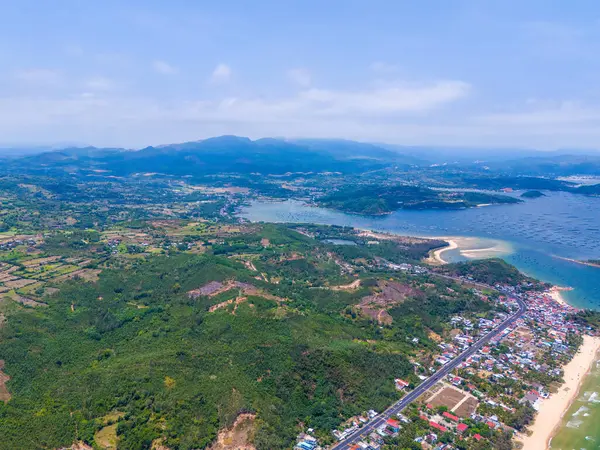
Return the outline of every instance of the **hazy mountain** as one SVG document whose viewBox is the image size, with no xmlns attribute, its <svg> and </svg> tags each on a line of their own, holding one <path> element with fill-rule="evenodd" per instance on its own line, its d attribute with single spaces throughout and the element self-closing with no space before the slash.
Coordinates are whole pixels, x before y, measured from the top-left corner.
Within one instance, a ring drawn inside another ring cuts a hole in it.
<svg viewBox="0 0 600 450">
<path fill-rule="evenodd" d="M 269 138 L 254 140 L 245 137 L 231 136 L 221 136 L 199 141 L 148 147 L 136 151 L 90 147 L 82 148 L 67 148 L 19 159 L 11 163 L 13 167 L 47 170 L 49 166 L 55 168 L 59 166 L 71 172 L 78 169 L 105 170 L 120 175 L 144 172 L 154 172 L 175 175 L 198 175 L 223 172 L 242 173 L 280 174 L 290 172 L 311 172 L 336 171 L 348 173 L 369 170 L 394 164 L 416 164 L 418 160 L 368 144 L 346 141 L 323 141 L 319 140 L 293 141 Z"/>
<path fill-rule="evenodd" d="M 600 151 L 591 149 L 562 149 L 551 151 L 543 151 L 534 149 L 522 148 L 501 148 L 455 147 L 451 146 L 447 147 L 437 146 L 406 146 L 387 144 L 375 144 L 384 149 L 401 153 L 407 156 L 411 156 L 434 163 L 458 163 L 462 164 L 478 162 L 479 163 L 486 163 L 516 160 L 527 158 L 555 158 L 563 156 L 583 156 L 600 157 Z"/>
<path fill-rule="evenodd" d="M 266 138 L 255 140 L 237 136 L 221 136 L 203 140 L 147 147 L 136 151 L 118 148 L 76 147 L 71 146 L 59 149 L 30 148 L 24 156 L 18 157 L 12 152 L 12 158 L 6 159 L 3 165 L 4 170 L 58 171 L 97 170 L 108 171 L 115 175 L 128 175 L 134 173 L 153 172 L 174 175 L 201 175 L 215 173 L 250 173 L 275 174 L 330 171 L 353 173 L 391 166 L 409 169 L 413 167 L 427 167 L 437 164 L 447 164 L 451 170 L 495 173 L 507 175 L 539 175 L 562 176 L 579 174 L 586 175 L 600 175 L 600 153 L 591 151 L 578 151 L 568 155 L 558 152 L 543 152 L 532 150 L 500 149 L 463 149 L 451 147 L 406 147 L 332 139 L 293 139 Z M 438 170 L 449 170 L 444 166 Z"/>
<path fill-rule="evenodd" d="M 373 159 L 378 160 L 393 161 L 403 164 L 412 164 L 419 165 L 428 164 L 425 159 L 402 152 L 400 149 L 387 148 L 381 145 L 346 140 L 332 139 L 298 139 L 290 141 L 315 150 L 326 152 L 339 157 Z"/>
</svg>

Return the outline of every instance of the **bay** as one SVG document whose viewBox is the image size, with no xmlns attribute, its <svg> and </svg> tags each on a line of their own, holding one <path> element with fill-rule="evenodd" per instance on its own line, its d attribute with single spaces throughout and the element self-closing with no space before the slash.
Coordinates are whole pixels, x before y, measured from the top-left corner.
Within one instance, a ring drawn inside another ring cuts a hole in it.
<svg viewBox="0 0 600 450">
<path fill-rule="evenodd" d="M 528 275 L 556 285 L 574 288 L 562 294 L 575 307 L 600 309 L 600 269 L 580 264 L 569 260 L 600 259 L 600 198 L 561 193 L 547 193 L 545 197 L 527 200 L 521 204 L 489 206 L 456 211 L 442 210 L 418 211 L 398 211 L 383 217 L 369 217 L 354 215 L 308 205 L 294 200 L 282 202 L 255 201 L 241 210 L 240 216 L 252 221 L 299 223 L 312 223 L 347 226 L 406 235 L 429 237 L 459 237 L 459 249 L 444 251 L 444 259 L 453 262 L 474 258 L 500 256 Z M 600 360 L 592 372 L 583 382 L 579 397 L 565 414 L 563 422 L 552 441 L 551 448 L 563 450 L 580 449 L 600 449 L 600 369 Z"/>
<path fill-rule="evenodd" d="M 470 238 L 475 248 L 496 248 L 497 252 L 466 253 L 464 248 L 445 252 L 444 257 L 454 262 L 476 257 L 500 256 L 523 272 L 538 279 L 574 289 L 563 294 L 567 301 L 577 307 L 600 309 L 600 269 L 576 263 L 562 258 L 579 260 L 600 259 L 600 198 L 556 192 L 537 199 L 530 199 L 518 204 L 488 206 L 455 211 L 445 210 L 412 211 L 400 210 L 386 216 L 374 217 L 360 216 L 308 205 L 302 202 L 291 200 L 282 202 L 254 201 L 240 211 L 240 216 L 252 221 L 302 223 L 312 223 L 349 226 L 407 235 L 431 237 L 445 236 Z"/>
</svg>

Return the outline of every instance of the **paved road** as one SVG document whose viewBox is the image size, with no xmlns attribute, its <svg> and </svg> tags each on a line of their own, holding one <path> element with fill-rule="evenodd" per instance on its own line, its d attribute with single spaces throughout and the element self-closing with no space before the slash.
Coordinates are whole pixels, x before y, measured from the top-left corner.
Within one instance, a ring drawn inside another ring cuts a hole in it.
<svg viewBox="0 0 600 450">
<path fill-rule="evenodd" d="M 508 318 L 497 327 L 481 338 L 467 349 L 445 365 L 433 375 L 424 381 L 412 391 L 381 414 L 341 442 L 332 447 L 332 450 L 348 450 L 354 444 L 360 441 L 370 434 L 380 426 L 388 419 L 394 415 L 400 412 L 453 370 L 463 361 L 474 354 L 492 339 L 502 332 L 524 314 L 526 307 L 525 303 L 519 299 L 515 299 L 519 305 L 519 310 Z"/>
</svg>

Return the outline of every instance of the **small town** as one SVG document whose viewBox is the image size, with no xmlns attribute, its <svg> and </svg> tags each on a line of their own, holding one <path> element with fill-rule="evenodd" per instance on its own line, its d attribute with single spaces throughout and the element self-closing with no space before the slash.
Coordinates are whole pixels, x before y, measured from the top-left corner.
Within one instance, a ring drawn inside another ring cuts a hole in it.
<svg viewBox="0 0 600 450">
<path fill-rule="evenodd" d="M 507 442 L 520 439 L 527 432 L 526 427 L 538 410 L 542 399 L 548 398 L 551 390 L 561 380 L 562 372 L 561 366 L 571 359 L 577 348 L 582 333 L 593 333 L 591 328 L 584 329 L 567 318 L 578 310 L 555 298 L 556 288 L 543 292 L 533 291 L 507 285 L 495 285 L 495 289 L 501 293 L 494 302 L 506 313 L 499 312 L 491 319 L 474 319 L 457 315 L 451 318 L 453 340 L 438 342 L 439 351 L 430 359 L 434 362 L 427 367 L 417 361 L 413 361 L 415 376 L 411 380 L 394 379 L 399 396 L 404 396 L 470 347 L 483 336 L 503 323 L 518 307 L 517 300 L 525 301 L 527 308 L 525 313 L 413 402 L 403 411 L 383 418 L 373 431 L 364 435 L 351 444 L 345 444 L 346 440 L 380 417 L 383 413 L 370 410 L 361 415 L 350 418 L 340 428 L 331 431 L 338 443 L 328 447 L 321 446 L 309 429 L 300 434 L 295 448 L 299 450 L 318 450 L 324 448 L 362 450 L 380 450 L 396 443 L 406 434 L 421 448 L 438 450 L 484 448 L 491 436 L 504 436 Z M 489 302 L 488 296 L 476 290 L 477 295 Z M 401 270 L 414 269 L 402 266 Z"/>
</svg>

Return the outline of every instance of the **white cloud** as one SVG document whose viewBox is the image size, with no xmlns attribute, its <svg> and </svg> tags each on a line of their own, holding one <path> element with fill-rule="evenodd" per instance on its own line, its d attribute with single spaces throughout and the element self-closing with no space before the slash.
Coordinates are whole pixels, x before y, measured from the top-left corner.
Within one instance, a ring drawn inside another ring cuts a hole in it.
<svg viewBox="0 0 600 450">
<path fill-rule="evenodd" d="M 52 85 L 59 84 L 63 79 L 61 72 L 57 70 L 41 68 L 35 68 L 31 69 L 28 69 L 16 71 L 14 75 L 17 80 L 23 82 L 33 84 L 37 84 Z"/>
<path fill-rule="evenodd" d="M 432 84 L 412 86 L 400 84 L 396 86 L 367 91 L 338 91 L 319 89 L 311 89 L 303 92 L 300 97 L 315 105 L 320 112 L 330 114 L 354 114 L 381 115 L 408 112 L 420 112 L 430 110 L 459 99 L 466 96 L 470 89 L 470 85 L 461 81 L 440 81 Z"/>
<path fill-rule="evenodd" d="M 160 60 L 155 60 L 152 64 L 153 67 L 156 72 L 161 74 L 170 75 L 178 73 L 178 69 L 175 67 L 164 61 Z"/>
<path fill-rule="evenodd" d="M 6 139 L 17 140 L 19 135 L 28 137 L 33 129 L 39 136 L 43 133 L 48 141 L 74 140 L 101 145 L 118 145 L 133 146 L 206 137 L 211 134 L 245 134 L 255 137 L 271 135 L 341 137 L 382 140 L 406 130 L 412 120 L 427 120 L 425 112 L 433 114 L 435 110 L 456 101 L 468 94 L 469 84 L 457 81 L 444 81 L 421 85 L 399 85 L 352 91 L 309 88 L 289 97 L 258 97 L 240 96 L 211 100 L 203 99 L 174 102 L 129 96 L 124 92 L 117 96 L 110 89 L 115 83 L 101 77 L 88 80 L 83 94 L 27 98 L 0 98 L 0 132 Z"/>
<path fill-rule="evenodd" d="M 221 63 L 216 66 L 211 76 L 211 81 L 215 83 L 220 83 L 228 81 L 231 77 L 232 73 L 231 69 L 227 64 Z"/>
<path fill-rule="evenodd" d="M 600 108 L 587 106 L 575 101 L 546 102 L 531 101 L 527 103 L 528 108 L 524 110 L 489 114 L 478 117 L 477 121 L 487 124 L 502 126 L 527 127 L 538 126 L 548 129 L 548 127 L 557 126 L 562 126 L 595 122 L 600 126 Z"/>
<path fill-rule="evenodd" d="M 289 79 L 294 83 L 302 87 L 306 87 L 310 86 L 312 81 L 310 72 L 304 68 L 295 68 L 289 70 L 287 74 Z"/>
</svg>

